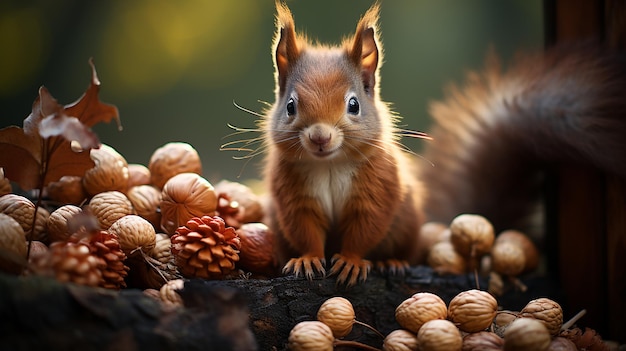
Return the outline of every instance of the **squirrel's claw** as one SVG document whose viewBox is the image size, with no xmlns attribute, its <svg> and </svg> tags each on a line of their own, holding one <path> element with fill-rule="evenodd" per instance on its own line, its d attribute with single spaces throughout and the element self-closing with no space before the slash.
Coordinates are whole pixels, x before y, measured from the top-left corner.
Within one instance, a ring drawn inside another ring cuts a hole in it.
<svg viewBox="0 0 626 351">
<path fill-rule="evenodd" d="M 293 273 L 296 277 L 303 276 L 310 280 L 311 280 L 315 277 L 316 273 L 321 276 L 325 276 L 325 260 L 314 256 L 305 255 L 298 258 L 293 258 L 288 261 L 285 265 L 282 270 L 283 274 L 289 274 Z"/>
<path fill-rule="evenodd" d="M 372 265 L 370 261 L 356 257 L 354 258 L 344 256 L 340 254 L 337 254 L 332 257 L 333 264 L 329 275 L 337 275 L 337 283 L 341 284 L 345 283 L 347 287 L 355 285 L 358 281 L 362 282 L 366 280 Z"/>
<path fill-rule="evenodd" d="M 380 272 L 384 273 L 387 272 L 392 275 L 404 275 L 409 267 L 409 263 L 405 260 L 389 259 L 388 260 L 378 261 L 376 262 L 376 266 Z"/>
</svg>

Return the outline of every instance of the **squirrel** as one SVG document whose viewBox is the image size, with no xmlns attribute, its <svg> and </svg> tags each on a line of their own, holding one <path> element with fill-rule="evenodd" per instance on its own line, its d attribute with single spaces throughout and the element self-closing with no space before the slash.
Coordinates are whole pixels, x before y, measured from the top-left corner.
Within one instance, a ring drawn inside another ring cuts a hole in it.
<svg viewBox="0 0 626 351">
<path fill-rule="evenodd" d="M 278 239 L 276 253 L 285 273 L 308 278 L 326 274 L 326 261 L 331 263 L 329 274 L 337 276 L 337 282 L 350 286 L 365 280 L 373 266 L 401 273 L 410 265 L 424 262 L 418 236 L 421 225 L 427 221 L 449 221 L 460 213 L 479 213 L 501 225 L 513 225 L 533 208 L 529 194 L 536 193 L 536 173 L 543 165 L 558 162 L 586 163 L 626 178 L 626 122 L 625 63 L 599 50 L 562 48 L 524 59 L 503 75 L 496 59 L 489 60 L 484 74 L 471 73 L 465 89 L 451 87 L 445 101 L 433 103 L 430 110 L 435 123 L 422 156 L 434 165 L 420 166 L 398 141 L 405 132 L 397 127 L 399 118 L 381 98 L 379 92 L 380 70 L 383 60 L 382 45 L 377 26 L 380 6 L 377 2 L 362 16 L 353 35 L 338 46 L 314 45 L 296 31 L 293 16 L 286 5 L 277 0 L 276 31 L 273 47 L 276 98 L 261 122 L 266 152 L 263 167 L 269 193 L 268 224 Z M 413 136 L 429 138 L 416 132 Z"/>
</svg>

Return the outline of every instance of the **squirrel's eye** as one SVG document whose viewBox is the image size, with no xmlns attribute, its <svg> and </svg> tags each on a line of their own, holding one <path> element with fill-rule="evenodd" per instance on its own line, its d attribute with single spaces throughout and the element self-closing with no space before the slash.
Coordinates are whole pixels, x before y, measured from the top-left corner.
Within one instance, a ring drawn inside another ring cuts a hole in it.
<svg viewBox="0 0 626 351">
<path fill-rule="evenodd" d="M 290 98 L 286 106 L 287 114 L 289 116 L 293 116 L 296 112 L 295 102 L 293 98 Z"/>
<path fill-rule="evenodd" d="M 356 97 L 351 97 L 348 101 L 348 105 L 347 109 L 348 113 L 355 115 L 359 114 L 360 108 L 359 103 Z"/>
</svg>

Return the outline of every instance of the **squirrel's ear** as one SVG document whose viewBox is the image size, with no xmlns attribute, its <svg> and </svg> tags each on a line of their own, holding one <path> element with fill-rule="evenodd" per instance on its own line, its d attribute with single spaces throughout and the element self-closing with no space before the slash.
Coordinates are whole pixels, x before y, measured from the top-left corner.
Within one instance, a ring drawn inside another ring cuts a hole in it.
<svg viewBox="0 0 626 351">
<path fill-rule="evenodd" d="M 372 94 L 376 86 L 377 81 L 378 69 L 382 60 L 382 49 L 378 38 L 376 29 L 379 16 L 380 5 L 376 3 L 366 12 L 359 22 L 348 53 L 350 58 L 354 64 L 360 67 L 363 82 L 366 92 Z"/>
<path fill-rule="evenodd" d="M 293 17 L 288 7 L 283 3 L 277 1 L 276 4 L 277 11 L 276 22 L 277 31 L 274 40 L 274 60 L 276 71 L 276 79 L 281 93 L 284 91 L 286 79 L 289 72 L 290 68 L 298 58 L 300 51 L 298 44 Z"/>
</svg>

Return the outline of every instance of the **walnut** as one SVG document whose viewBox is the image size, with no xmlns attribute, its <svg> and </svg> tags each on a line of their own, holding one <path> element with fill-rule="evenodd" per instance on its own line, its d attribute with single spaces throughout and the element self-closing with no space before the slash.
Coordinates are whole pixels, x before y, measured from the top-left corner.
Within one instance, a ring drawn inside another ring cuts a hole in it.
<svg viewBox="0 0 626 351">
<path fill-rule="evenodd" d="M 498 272 L 504 275 L 513 276 L 529 272 L 537 268 L 539 261 L 539 253 L 537 248 L 527 235 L 521 232 L 513 230 L 509 230 L 501 232 L 495 240 L 491 255 L 492 259 L 493 269 Z"/>
<path fill-rule="evenodd" d="M 49 238 L 52 242 L 60 241 L 64 241 L 68 239 L 72 233 L 69 232 L 68 225 L 68 220 L 77 214 L 82 212 L 81 208 L 74 205 L 68 204 L 58 208 L 51 213 L 46 222 L 47 229 Z"/>
<path fill-rule="evenodd" d="M 349 300 L 342 297 L 333 297 L 323 302 L 317 313 L 317 319 L 330 327 L 335 338 L 341 338 L 347 335 L 351 332 L 356 319 L 355 313 L 352 305 Z"/>
<path fill-rule="evenodd" d="M 398 329 L 391 332 L 384 338 L 383 342 L 382 351 L 413 351 L 418 349 L 418 343 L 416 334 L 406 330 L 402 329 Z"/>
<path fill-rule="evenodd" d="M 110 146 L 102 144 L 98 149 L 90 149 L 90 156 L 96 165 L 93 168 L 86 171 L 82 179 L 83 185 L 86 192 L 92 196 L 105 191 L 116 191 L 125 192 L 128 187 L 128 181 L 129 177 L 127 160 Z"/>
<path fill-rule="evenodd" d="M 177 228 L 183 225 L 189 220 L 194 217 L 201 217 L 207 215 L 213 215 L 217 208 L 217 196 L 212 185 L 205 179 L 199 175 L 194 173 L 181 173 L 173 177 L 167 181 L 162 190 L 162 199 L 160 204 L 161 216 L 161 229 L 171 235 L 175 232 Z"/>
<path fill-rule="evenodd" d="M 26 235 L 29 235 L 31 232 L 35 210 L 35 205 L 27 198 L 23 196 L 14 194 L 7 194 L 0 197 L 0 212 L 9 215 L 21 225 Z"/>
<path fill-rule="evenodd" d="M 292 351 L 332 351 L 334 339 L 335 339 L 331 330 L 326 324 L 318 321 L 306 321 L 296 324 L 292 329 L 288 337 L 288 343 L 287 348 Z"/>
<path fill-rule="evenodd" d="M 108 232 L 117 235 L 119 243 L 122 249 L 127 256 L 139 255 L 139 249 L 144 253 L 150 252 L 156 244 L 156 233 L 154 228 L 148 221 L 137 215 L 128 215 L 119 219 L 109 227 Z"/>
<path fill-rule="evenodd" d="M 545 325 L 539 321 L 531 318 L 518 318 L 511 323 L 504 333 L 504 351 L 524 351 L 528 350 L 545 351 L 549 348 L 551 341 L 551 337 L 549 332 Z"/>
<path fill-rule="evenodd" d="M 542 322 L 546 327 L 552 336 L 556 336 L 560 331 L 563 321 L 563 312 L 561 307 L 557 302 L 547 298 L 539 298 L 529 302 L 520 312 L 521 317 L 533 318 Z"/>
<path fill-rule="evenodd" d="M 128 164 L 129 179 L 128 182 L 128 189 L 134 186 L 143 185 L 147 185 L 151 184 L 151 175 L 149 169 L 145 166 L 141 164 Z"/>
<path fill-rule="evenodd" d="M 27 244 L 24 231 L 22 227 L 15 219 L 8 215 L 0 212 L 0 249 L 3 253 L 0 257 L 0 271 L 9 273 L 18 274 L 22 271 L 22 267 L 20 263 L 26 256 L 27 252 Z"/>
<path fill-rule="evenodd" d="M 86 200 L 88 196 L 83 186 L 82 178 L 78 176 L 63 176 L 58 181 L 49 183 L 46 187 L 46 191 L 47 195 L 51 200 L 56 201 L 62 204 L 67 204 L 80 205 Z"/>
<path fill-rule="evenodd" d="M 467 264 L 464 258 L 455 250 L 453 245 L 448 241 L 442 241 L 433 245 L 427 257 L 427 263 L 433 270 L 439 274 L 464 274 L 467 269 Z"/>
<path fill-rule="evenodd" d="M 470 270 L 476 267 L 481 256 L 490 252 L 495 238 L 493 226 L 487 219 L 480 215 L 468 214 L 462 214 L 453 219 L 450 225 L 451 236 L 450 240 L 456 251 L 466 258 L 470 264 Z"/>
<path fill-rule="evenodd" d="M 418 258 L 418 262 L 426 262 L 429 253 L 435 244 L 444 241 L 449 241 L 450 232 L 448 226 L 439 222 L 427 222 L 422 225 L 417 238 Z"/>
<path fill-rule="evenodd" d="M 427 322 L 420 328 L 417 334 L 418 345 L 419 345 L 421 351 L 461 351 L 463 340 L 460 332 L 452 322 L 442 319 L 435 319 Z"/>
<path fill-rule="evenodd" d="M 151 175 L 151 183 L 158 188 L 161 189 L 170 178 L 181 173 L 191 173 L 202 174 L 202 167 L 200 158 L 196 150 L 189 144 L 181 142 L 172 142 L 164 145 L 154 151 L 150 159 L 148 167 Z"/>
<path fill-rule="evenodd" d="M 434 319 L 445 319 L 447 316 L 447 307 L 444 301 L 438 296 L 434 294 L 426 292 L 420 292 L 403 301 L 395 310 L 395 317 L 400 326 L 415 333 L 417 333 L 424 323 Z"/>
<path fill-rule="evenodd" d="M 160 209 L 160 205 L 162 198 L 161 191 L 155 187 L 150 185 L 139 185 L 129 188 L 126 194 L 137 214 L 147 220 L 156 228 L 160 228 L 161 216 Z"/>
<path fill-rule="evenodd" d="M 97 219 L 100 225 L 101 229 L 106 230 L 115 222 L 126 215 L 135 214 L 135 211 L 130 200 L 122 193 L 118 191 L 106 191 L 93 196 L 88 205 L 89 210 Z"/>
<path fill-rule="evenodd" d="M 498 304 L 495 298 L 487 292 L 475 289 L 471 289 L 458 294 L 450 301 L 448 309 L 448 318 L 462 331 L 470 333 L 476 332 L 484 330 L 490 326 L 497 312 Z"/>
<path fill-rule="evenodd" d="M 498 351 L 502 350 L 504 342 L 503 338 L 492 332 L 484 331 L 479 331 L 481 332 L 471 333 L 464 336 L 463 340 L 462 351 Z"/>
</svg>

